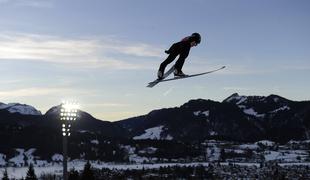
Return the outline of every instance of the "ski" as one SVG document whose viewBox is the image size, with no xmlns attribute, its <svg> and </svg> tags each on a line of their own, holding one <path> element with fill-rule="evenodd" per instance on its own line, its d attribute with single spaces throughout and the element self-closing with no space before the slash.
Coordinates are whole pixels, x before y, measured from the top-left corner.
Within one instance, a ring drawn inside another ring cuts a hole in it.
<svg viewBox="0 0 310 180">
<path fill-rule="evenodd" d="M 221 66 L 223 67 L 214 70 L 201 73 L 193 74 L 192 75 L 180 76 L 168 79 L 157 80 L 156 84 L 155 84 L 151 86 L 150 85 L 150 84 L 146 87 L 152 87 L 159 83 L 159 82 L 163 82 L 176 80 L 188 78 L 192 77 L 199 76 L 211 73 L 224 69 L 226 66 Z"/>
<path fill-rule="evenodd" d="M 151 87 L 153 87 L 160 82 L 169 76 L 174 70 L 174 66 L 172 66 L 165 74 L 164 72 L 163 79 L 157 79 L 153 81 L 148 83 L 147 87 L 153 88 Z"/>
</svg>

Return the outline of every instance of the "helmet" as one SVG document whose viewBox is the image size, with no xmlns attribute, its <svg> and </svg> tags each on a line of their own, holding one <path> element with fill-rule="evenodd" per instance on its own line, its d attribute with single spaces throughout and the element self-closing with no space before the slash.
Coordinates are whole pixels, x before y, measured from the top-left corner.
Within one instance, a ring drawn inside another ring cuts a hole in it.
<svg viewBox="0 0 310 180">
<path fill-rule="evenodd" d="M 196 32 L 194 33 L 190 36 L 190 39 L 198 44 L 201 42 L 201 37 L 199 33 Z"/>
</svg>

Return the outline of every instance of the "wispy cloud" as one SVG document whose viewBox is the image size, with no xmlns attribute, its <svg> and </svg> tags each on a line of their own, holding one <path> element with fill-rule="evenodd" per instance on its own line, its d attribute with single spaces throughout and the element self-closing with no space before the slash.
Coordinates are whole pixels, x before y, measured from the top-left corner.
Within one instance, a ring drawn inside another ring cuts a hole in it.
<svg viewBox="0 0 310 180">
<path fill-rule="evenodd" d="M 112 103 L 97 103 L 85 104 L 89 107 L 104 108 L 110 108 L 123 107 L 127 107 L 131 105 L 127 104 L 121 103 L 116 103 L 110 102 Z"/>
<path fill-rule="evenodd" d="M 65 88 L 37 88 L 33 87 L 35 88 L 25 88 L 10 90 L 0 91 L 0 98 L 3 99 L 7 99 L 23 97 L 34 97 L 50 95 L 55 94 L 55 93 L 62 94 L 66 93 L 69 94 L 69 91 L 73 91 L 72 90 Z"/>
<path fill-rule="evenodd" d="M 119 39 L 108 37 L 104 37 L 106 38 L 101 38 L 102 46 L 105 50 L 105 51 L 114 52 L 118 52 L 123 54 L 136 56 L 145 57 L 160 57 L 162 53 L 162 49 L 153 46 L 148 44 L 142 43 L 131 43 L 123 41 L 117 40 Z"/>
<path fill-rule="evenodd" d="M 69 63 L 73 62 L 73 58 L 78 57 L 82 57 L 93 54 L 99 47 L 98 43 L 87 40 L 75 40 L 56 38 L 58 37 L 36 35 L 28 34 L 4 34 L 0 36 L 0 59 L 4 59 L 33 60 L 46 61 L 60 63 Z M 81 59 L 78 58 L 77 62 Z"/>
<path fill-rule="evenodd" d="M 0 100 L 3 101 L 7 100 L 10 101 L 17 99 L 26 98 L 30 102 L 34 99 L 40 99 L 48 97 L 57 101 L 79 101 L 84 97 L 89 97 L 94 94 L 94 91 L 90 90 L 91 89 L 75 88 L 63 86 L 58 86 L 60 87 L 37 87 L 13 88 L 2 90 L 0 90 Z M 114 105 L 115 107 L 121 105 L 113 104 L 111 102 L 110 106 Z M 66 100 L 61 98 L 66 97 Z M 43 100 L 41 104 L 44 104 Z"/>
<path fill-rule="evenodd" d="M 16 60 L 39 61 L 52 63 L 65 64 L 87 68 L 103 68 L 126 69 L 135 69 L 148 67 L 147 65 L 139 64 L 131 62 L 127 59 L 115 58 L 123 55 L 137 57 L 146 57 L 150 58 L 155 57 L 161 57 L 160 49 L 147 44 L 123 42 L 119 40 L 114 40 L 110 38 L 66 38 L 53 36 L 32 34 L 16 33 L 1 33 L 0 38 L 0 60 Z"/>
</svg>

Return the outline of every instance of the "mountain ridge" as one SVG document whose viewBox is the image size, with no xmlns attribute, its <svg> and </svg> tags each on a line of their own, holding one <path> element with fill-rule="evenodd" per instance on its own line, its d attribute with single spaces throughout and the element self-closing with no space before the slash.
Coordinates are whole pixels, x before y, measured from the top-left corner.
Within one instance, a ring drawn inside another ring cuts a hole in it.
<svg viewBox="0 0 310 180">
<path fill-rule="evenodd" d="M 200 99 L 190 100 L 179 107 L 169 108 L 154 110 L 147 114 L 142 116 L 127 119 L 115 122 L 120 124 L 125 128 L 129 128 L 135 136 L 139 136 L 141 132 L 159 125 L 164 125 L 163 132 L 171 127 L 170 134 L 175 134 L 177 139 L 190 139 L 188 140 L 203 138 L 211 138 L 215 136 L 229 140 L 250 141 L 254 141 L 271 138 L 271 140 L 282 142 L 289 141 L 290 139 L 299 138 L 307 139 L 309 136 L 309 126 L 310 122 L 309 115 L 310 101 L 293 101 L 277 95 L 272 94 L 268 96 L 242 96 L 235 93 L 230 96 L 221 102 L 210 100 Z M 180 135 L 185 132 L 189 133 L 187 137 Z"/>
<path fill-rule="evenodd" d="M 221 102 L 203 99 L 192 99 L 177 107 L 157 109 L 143 115 L 113 122 L 100 120 L 81 110 L 78 110 L 78 119 L 72 124 L 70 140 L 68 144 L 71 159 L 86 159 L 110 161 L 130 161 L 133 157 L 141 159 L 132 153 L 141 151 L 140 155 L 144 156 L 145 149 L 153 149 L 150 156 L 155 156 L 159 158 L 183 158 L 187 156 L 196 156 L 201 153 L 198 147 L 204 146 L 205 142 L 216 141 L 224 141 L 238 143 L 251 143 L 269 139 L 277 144 L 284 144 L 290 141 L 302 141 L 310 139 L 310 101 L 291 101 L 276 95 L 271 95 L 266 97 L 258 96 L 242 96 L 234 94 Z M 62 123 L 59 118 L 60 110 L 60 105 L 51 108 L 43 115 L 12 113 L 6 109 L 0 109 L 0 156 L 5 157 L 3 161 L 9 163 L 16 155 L 17 149 L 33 150 L 33 156 L 49 161 L 53 161 L 53 155 L 62 154 Z"/>
<path fill-rule="evenodd" d="M 269 139 L 281 142 L 288 141 L 292 139 L 307 139 L 310 134 L 310 118 L 310 101 L 293 101 L 277 95 L 272 94 L 268 96 L 245 96 L 235 93 L 220 102 L 207 99 L 193 99 L 186 102 L 178 107 L 165 108 L 153 110 L 147 114 L 112 122 L 97 119 L 86 112 L 79 110 L 78 119 L 72 130 L 81 131 L 99 132 L 106 137 L 133 139 L 142 135 L 154 128 L 161 131 L 163 140 L 167 138 L 176 140 L 187 141 L 199 141 L 205 139 L 215 138 L 242 141 L 256 141 L 264 139 Z M 5 108 L 0 109 L 0 125 L 7 124 L 24 127 L 30 126 L 49 127 L 58 128 L 61 123 L 59 119 L 60 104 L 51 108 L 43 115 L 24 114 L 16 112 L 12 113 Z M 0 103 L 0 107 L 6 105 Z M 32 107 L 28 105 L 23 106 Z"/>
<path fill-rule="evenodd" d="M 7 110 L 12 113 L 18 113 L 26 115 L 42 115 L 41 111 L 38 110 L 32 106 L 24 104 L 16 103 L 10 103 L 6 104 L 4 103 L 0 103 L 0 109 L 4 109 Z"/>
</svg>

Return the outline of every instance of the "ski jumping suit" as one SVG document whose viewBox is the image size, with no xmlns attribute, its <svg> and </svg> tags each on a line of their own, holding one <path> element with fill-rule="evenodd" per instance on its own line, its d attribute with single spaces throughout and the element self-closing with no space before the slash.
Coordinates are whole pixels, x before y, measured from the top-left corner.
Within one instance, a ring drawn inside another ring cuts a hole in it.
<svg viewBox="0 0 310 180">
<path fill-rule="evenodd" d="M 159 70 L 160 70 L 163 72 L 168 64 L 169 64 L 179 55 L 180 55 L 178 59 L 175 64 L 175 69 L 179 71 L 181 71 L 184 63 L 190 51 L 191 45 L 188 36 L 181 41 L 173 44 L 169 49 L 170 50 L 164 51 L 169 55 L 166 60 L 161 63 Z"/>
</svg>

